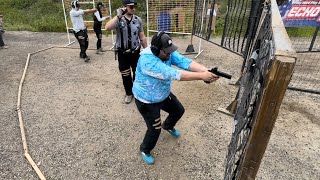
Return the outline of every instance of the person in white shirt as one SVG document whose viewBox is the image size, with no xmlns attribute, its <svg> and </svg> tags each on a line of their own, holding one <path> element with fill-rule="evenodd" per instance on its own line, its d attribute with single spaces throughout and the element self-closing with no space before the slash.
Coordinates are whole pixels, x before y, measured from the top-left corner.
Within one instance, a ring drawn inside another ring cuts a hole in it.
<svg viewBox="0 0 320 180">
<path fill-rule="evenodd" d="M 2 34 L 1 30 L 0 33 L 0 49 L 7 49 L 8 47 L 3 41 Z"/>
<path fill-rule="evenodd" d="M 96 9 L 88 9 L 84 10 L 80 9 L 80 4 L 78 0 L 74 1 L 72 1 L 71 6 L 72 6 L 72 10 L 70 11 L 70 15 L 73 26 L 73 32 L 75 36 L 79 43 L 81 51 L 80 52 L 80 58 L 84 59 L 85 62 L 87 62 L 91 59 L 87 56 L 86 51 L 87 49 L 89 44 L 88 40 L 87 29 L 86 29 L 82 15 L 86 14 L 87 13 L 92 13 L 96 12 Z"/>
<path fill-rule="evenodd" d="M 96 11 L 93 16 L 94 24 L 93 28 L 96 34 L 97 39 L 96 48 L 97 46 L 96 54 L 99 54 L 101 52 L 105 52 L 105 49 L 104 51 L 101 44 L 102 38 L 102 31 L 101 29 L 102 25 L 102 21 L 106 21 L 107 18 L 110 18 L 110 16 L 104 17 L 102 17 L 102 11 L 104 10 L 104 6 L 102 2 L 98 2 L 96 5 Z"/>
<path fill-rule="evenodd" d="M 0 15 L 0 49 L 7 49 L 8 47 L 3 41 L 2 35 L 5 31 L 3 29 L 3 22 L 2 21 L 3 15 Z"/>
</svg>

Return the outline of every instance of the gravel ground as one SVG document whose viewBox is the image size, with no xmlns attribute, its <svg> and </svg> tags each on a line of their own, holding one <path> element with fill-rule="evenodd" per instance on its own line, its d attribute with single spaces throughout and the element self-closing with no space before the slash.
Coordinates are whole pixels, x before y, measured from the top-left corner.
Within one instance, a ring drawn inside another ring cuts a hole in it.
<svg viewBox="0 0 320 180">
<path fill-rule="evenodd" d="M 233 124 L 232 118 L 215 110 L 220 107 L 226 107 L 235 97 L 238 88 L 229 85 L 227 80 L 221 78 L 218 82 L 209 85 L 202 82 L 173 82 L 173 92 L 185 107 L 186 113 L 176 126 L 183 133 L 179 139 L 175 139 L 163 131 L 153 153 L 157 162 L 152 166 L 145 165 L 139 157 L 138 150 L 146 129 L 144 122 L 133 103 L 127 105 L 122 102 L 124 95 L 120 74 L 117 69 L 117 63 L 112 52 L 107 52 L 102 55 L 96 55 L 94 50 L 87 51 L 92 61 L 86 64 L 78 58 L 79 50 L 68 48 L 53 48 L 31 56 L 30 63 L 22 92 L 21 106 L 29 152 L 47 179 L 212 179 L 223 179 L 225 158 Z M 267 150 L 256 179 L 320 179 L 320 116 L 317 112 L 320 108 L 320 96 L 292 91 L 287 91 Z M 0 103 L 0 115 L 1 119 L 0 134 L 0 179 L 38 179 L 38 176 L 24 157 L 16 107 L 19 84 L 28 53 L 56 45 L 61 46 L 68 43 L 66 33 L 5 32 L 4 41 L 9 45 L 9 49 L 0 50 L 0 89 L 3 93 Z M 223 49 L 206 42 L 202 41 L 203 53 L 195 60 L 208 66 L 215 66 L 237 77 L 241 66 L 241 58 Z M 189 38 L 173 38 L 182 53 L 190 42 Z M 103 42 L 107 49 L 111 47 L 111 38 L 104 37 Z M 95 48 L 95 37 L 91 34 L 89 48 Z M 194 47 L 197 48 L 198 40 L 194 40 Z M 167 114 L 162 113 L 163 120 Z M 76 43 L 71 47 L 79 47 Z"/>
</svg>

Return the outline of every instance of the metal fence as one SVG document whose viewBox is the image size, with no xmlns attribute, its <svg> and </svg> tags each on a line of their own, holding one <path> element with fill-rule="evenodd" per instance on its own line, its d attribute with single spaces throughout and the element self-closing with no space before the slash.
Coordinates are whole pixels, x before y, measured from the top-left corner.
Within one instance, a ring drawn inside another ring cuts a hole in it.
<svg viewBox="0 0 320 180">
<path fill-rule="evenodd" d="M 275 1 L 266 0 L 261 6 L 261 14 L 259 24 L 251 46 L 248 52 L 250 56 L 246 61 L 245 66 L 240 84 L 238 100 L 238 104 L 234 120 L 234 129 L 230 143 L 228 147 L 228 153 L 226 159 L 225 180 L 238 179 L 254 179 L 258 171 L 260 163 L 266 148 L 283 98 L 293 72 L 295 61 L 295 55 L 287 34 L 283 25 L 282 20 Z"/>
<path fill-rule="evenodd" d="M 248 55 L 248 51 L 252 45 L 253 36 L 257 28 L 259 20 L 261 16 L 261 4 L 264 0 L 250 0 L 238 1 L 228 0 L 228 3 L 222 3 L 218 0 L 195 0 L 195 11 L 193 29 L 193 35 L 201 38 L 220 46 L 237 54 L 242 56 L 246 60 Z M 295 72 L 288 88 L 290 89 L 313 93 L 320 94 L 320 38 L 319 27 L 313 27 L 313 29 L 309 27 L 303 27 L 303 29 L 307 29 L 310 33 L 308 37 L 291 37 L 292 44 L 297 53 L 297 59 Z M 293 29 L 287 28 L 291 34 L 298 36 L 294 32 L 297 28 Z M 244 62 L 241 71 L 242 72 L 245 64 Z M 219 8 L 214 8 L 216 4 Z M 213 9 L 217 12 L 209 11 Z M 219 33 L 215 33 L 216 28 Z"/>
<path fill-rule="evenodd" d="M 205 22 L 207 22 L 207 18 L 206 13 L 207 13 L 207 9 L 213 8 L 215 1 L 215 0 L 213 2 L 211 6 L 210 4 L 211 0 L 195 0 L 194 15 L 193 27 L 193 31 L 192 34 L 203 39 L 208 40 L 207 36 L 208 36 L 210 32 L 207 32 L 206 26 Z M 213 15 L 212 13 L 211 17 L 211 19 Z"/>
<path fill-rule="evenodd" d="M 153 32 L 164 31 L 168 33 L 183 34 L 191 34 L 193 25 L 194 3 L 192 0 L 187 0 L 183 1 L 177 0 L 147 0 L 147 22 L 148 32 Z"/>
<path fill-rule="evenodd" d="M 254 17 L 254 15 L 249 16 L 251 15 L 250 14 L 254 13 L 254 7 L 253 0 L 237 1 L 228 0 L 228 13 L 226 14 L 223 34 L 221 44 L 222 46 L 232 50 L 233 51 L 242 54 L 245 49 L 246 45 L 246 41 L 248 37 L 250 30 L 252 31 L 253 29 L 254 28 L 250 29 L 252 18 L 250 20 L 250 17 Z"/>
<path fill-rule="evenodd" d="M 301 29 L 302 30 L 306 29 L 310 33 L 310 37 L 291 37 L 292 45 L 293 43 L 294 48 L 297 52 L 298 57 L 293 77 L 289 86 L 289 89 L 297 90 L 307 92 L 313 93 L 320 94 L 320 40 L 320 36 L 319 27 L 314 27 L 308 28 L 304 27 L 302 28 L 296 28 L 292 29 L 288 28 L 288 31 L 297 30 Z"/>
<path fill-rule="evenodd" d="M 193 31 L 193 35 L 199 37 L 222 47 L 233 52 L 246 57 L 247 51 L 250 45 L 246 42 L 251 42 L 252 36 L 255 32 L 253 31 L 256 29 L 260 11 L 259 8 L 261 0 L 252 0 L 238 1 L 228 0 L 228 3 L 222 3 L 222 1 L 214 0 L 195 0 L 195 14 Z M 213 8 L 216 11 L 212 11 Z"/>
</svg>

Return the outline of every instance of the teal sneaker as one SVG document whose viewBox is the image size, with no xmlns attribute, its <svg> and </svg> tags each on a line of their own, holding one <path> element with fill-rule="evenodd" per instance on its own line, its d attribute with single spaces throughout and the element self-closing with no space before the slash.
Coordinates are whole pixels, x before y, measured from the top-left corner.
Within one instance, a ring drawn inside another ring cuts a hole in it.
<svg viewBox="0 0 320 180">
<path fill-rule="evenodd" d="M 178 137 L 181 135 L 180 131 L 174 128 L 172 129 L 167 130 L 172 136 L 177 138 Z"/>
<path fill-rule="evenodd" d="M 143 152 L 141 152 L 141 156 L 144 162 L 150 165 L 154 164 L 155 160 L 153 156 L 151 154 L 147 154 Z"/>
</svg>

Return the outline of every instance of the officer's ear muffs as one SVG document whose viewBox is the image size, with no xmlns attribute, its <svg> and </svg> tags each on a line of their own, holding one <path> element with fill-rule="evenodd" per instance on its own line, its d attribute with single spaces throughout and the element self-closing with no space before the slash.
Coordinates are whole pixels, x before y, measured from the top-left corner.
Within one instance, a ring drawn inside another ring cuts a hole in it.
<svg viewBox="0 0 320 180">
<path fill-rule="evenodd" d="M 98 3 L 97 8 L 97 9 L 101 10 L 100 9 L 103 7 L 105 6 L 101 3 Z"/>
<path fill-rule="evenodd" d="M 71 7 L 74 8 L 75 8 L 75 1 L 72 1 L 71 3 Z"/>
<path fill-rule="evenodd" d="M 79 5 L 80 5 L 78 1 L 76 0 L 77 1 L 72 1 L 71 5 L 73 9 L 74 8 L 79 7 Z"/>
<path fill-rule="evenodd" d="M 157 56 L 160 54 L 160 50 L 162 47 L 161 40 L 161 36 L 166 33 L 163 31 L 159 31 L 155 39 L 155 44 L 153 45 L 151 45 L 151 50 L 154 55 Z"/>
</svg>

